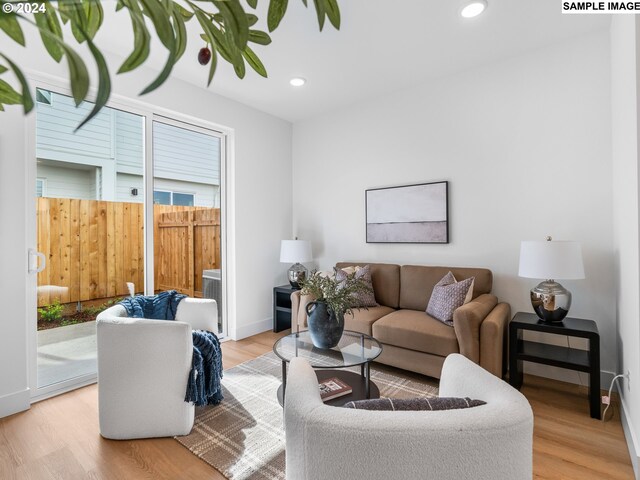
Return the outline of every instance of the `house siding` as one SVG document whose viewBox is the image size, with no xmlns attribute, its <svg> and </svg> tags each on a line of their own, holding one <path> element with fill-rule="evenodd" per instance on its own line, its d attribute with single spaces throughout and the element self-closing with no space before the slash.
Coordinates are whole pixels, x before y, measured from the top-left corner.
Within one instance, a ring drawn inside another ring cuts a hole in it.
<svg viewBox="0 0 640 480">
<path fill-rule="evenodd" d="M 55 198 L 70 198 L 90 200 L 96 198 L 96 174 L 94 169 L 88 170 L 83 170 L 71 168 L 64 168 L 46 165 L 38 165 L 38 178 L 43 178 L 46 182 L 45 196 Z"/>
<path fill-rule="evenodd" d="M 61 94 L 51 93 L 52 105 L 37 103 L 37 156 L 55 168 L 55 161 L 65 162 L 65 166 L 76 164 L 96 166 L 92 179 L 86 178 L 88 188 L 78 193 L 77 174 L 70 174 L 68 196 L 74 198 L 83 198 L 87 197 L 112 201 L 125 201 L 142 202 L 144 197 L 143 184 L 144 158 L 144 119 L 138 115 L 106 107 L 90 122 L 75 133 L 75 128 L 89 112 L 91 105 L 84 104 L 77 108 L 71 98 Z M 196 206 L 219 206 L 220 160 L 220 138 L 156 121 L 153 125 L 153 139 L 152 143 L 156 189 L 195 194 Z M 64 196 L 64 174 L 70 171 L 65 168 L 55 172 L 56 188 L 52 196 Z M 131 196 L 130 188 L 138 188 L 138 196 Z M 38 176 L 46 176 L 38 170 Z"/>
</svg>

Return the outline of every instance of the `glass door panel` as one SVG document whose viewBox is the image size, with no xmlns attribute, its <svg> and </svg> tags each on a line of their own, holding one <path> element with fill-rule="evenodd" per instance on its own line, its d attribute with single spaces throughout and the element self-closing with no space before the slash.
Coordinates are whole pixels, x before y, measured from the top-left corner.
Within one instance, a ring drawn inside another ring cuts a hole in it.
<svg viewBox="0 0 640 480">
<path fill-rule="evenodd" d="M 103 108 L 99 114 L 80 130 L 75 130 L 93 106 L 89 102 L 77 107 L 70 97 L 38 88 L 36 111 L 36 143 L 37 179 L 34 188 L 37 210 L 37 249 L 46 256 L 46 268 L 37 275 L 38 332 L 37 337 L 37 387 L 41 388 L 96 374 L 96 350 L 95 319 L 98 313 L 133 291 L 142 293 L 144 289 L 144 201 L 143 188 L 144 141 L 144 117 L 111 108 Z"/>
<path fill-rule="evenodd" d="M 175 290 L 190 296 L 216 299 L 218 306 L 218 334 L 224 335 L 221 212 L 221 169 L 222 147 L 221 137 L 214 132 L 178 122 L 153 120 L 153 157 L 154 279 L 155 291 Z"/>
</svg>

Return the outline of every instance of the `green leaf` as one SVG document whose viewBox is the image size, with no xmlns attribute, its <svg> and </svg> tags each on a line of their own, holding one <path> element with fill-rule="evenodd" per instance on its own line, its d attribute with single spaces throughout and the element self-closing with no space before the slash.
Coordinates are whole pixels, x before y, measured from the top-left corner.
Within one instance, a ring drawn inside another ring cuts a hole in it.
<svg viewBox="0 0 640 480">
<path fill-rule="evenodd" d="M 333 26 L 338 30 L 340 29 L 340 25 L 341 19 L 339 7 L 336 0 L 323 0 L 326 14 L 330 21 Z"/>
<path fill-rule="evenodd" d="M 72 33 L 78 43 L 84 43 L 86 36 L 81 32 L 87 27 L 88 21 L 84 8 L 81 2 L 76 0 L 58 2 L 58 9 L 64 24 L 70 21 Z"/>
<path fill-rule="evenodd" d="M 77 106 L 86 98 L 89 86 L 89 75 L 86 66 L 80 56 L 62 40 L 47 30 L 40 29 L 41 34 L 58 44 L 63 50 L 67 59 L 70 76 L 70 84 L 73 98 Z M 81 36 L 83 35 L 82 30 L 78 30 Z M 36 24 L 33 22 L 29 21 L 29 23 Z M 85 36 L 83 40 L 87 38 Z"/>
<path fill-rule="evenodd" d="M 174 11 L 177 11 L 183 18 L 186 21 L 190 20 L 194 15 L 194 13 L 189 11 L 180 5 L 176 3 L 173 4 Z"/>
<path fill-rule="evenodd" d="M 303 3 L 305 7 L 308 7 L 307 0 L 302 0 Z"/>
<path fill-rule="evenodd" d="M 288 5 L 288 0 L 270 0 L 267 17 L 267 21 L 268 27 L 269 32 L 273 32 L 278 26 L 280 22 L 284 16 Z"/>
<path fill-rule="evenodd" d="M 90 38 L 88 33 L 82 31 L 82 33 L 85 37 L 89 48 L 95 60 L 98 71 L 98 90 L 94 107 L 89 114 L 76 129 L 76 131 L 83 127 L 88 122 L 107 104 L 111 91 L 111 82 L 107 64 L 102 54 L 98 49 Z"/>
<path fill-rule="evenodd" d="M 87 19 L 87 23 L 86 27 L 85 32 L 89 39 L 93 40 L 96 34 L 103 22 L 104 14 L 102 6 L 100 2 L 92 1 L 84 1 L 84 8 Z"/>
<path fill-rule="evenodd" d="M 175 40 L 173 28 L 169 19 L 168 12 L 158 0 L 140 0 L 144 7 L 144 13 L 151 19 L 160 40 L 167 49 L 173 52 L 175 48 Z"/>
<path fill-rule="evenodd" d="M 4 72 L 8 71 L 8 68 L 2 65 L 0 65 L 0 74 L 4 73 Z"/>
<path fill-rule="evenodd" d="M 247 46 L 242 53 L 243 57 L 252 68 L 260 75 L 266 78 L 268 77 L 267 72 L 262 62 L 252 50 Z"/>
<path fill-rule="evenodd" d="M 16 91 L 13 87 L 6 82 L 0 79 L 0 103 L 9 105 L 22 104 L 22 95 Z"/>
<path fill-rule="evenodd" d="M 225 33 L 225 35 L 223 36 L 229 51 L 231 59 L 230 63 L 232 63 L 236 74 L 240 79 L 244 78 L 246 72 L 244 60 L 242 55 L 242 51 L 236 46 L 232 39 L 229 38 L 230 35 Z"/>
<path fill-rule="evenodd" d="M 233 42 L 241 51 L 247 46 L 249 31 L 249 26 L 247 16 L 238 0 L 212 0 L 212 1 L 224 18 L 225 31 L 230 34 Z"/>
<path fill-rule="evenodd" d="M 172 14 L 173 24 L 176 36 L 176 62 L 181 58 L 185 51 L 187 46 L 187 33 L 183 17 L 181 15 L 179 12 L 174 10 Z"/>
<path fill-rule="evenodd" d="M 316 10 L 318 20 L 320 31 L 322 31 L 324 24 L 325 20 L 325 16 L 326 14 L 324 8 L 324 4 L 322 0 L 314 0 L 314 3 Z"/>
<path fill-rule="evenodd" d="M 4 54 L 0 53 L 0 56 L 5 59 L 11 69 L 14 73 L 18 80 L 21 85 L 22 92 L 21 97 L 21 101 L 25 114 L 29 113 L 34 107 L 34 102 L 26 79 L 24 75 L 17 65 L 8 58 Z"/>
<path fill-rule="evenodd" d="M 262 45 L 269 45 L 272 41 L 270 36 L 265 32 L 257 30 L 250 30 L 249 37 L 249 41 L 255 43 Z"/>
<path fill-rule="evenodd" d="M 256 9 L 257 7 L 257 0 L 247 0 L 247 3 L 251 8 Z"/>
<path fill-rule="evenodd" d="M 134 49 L 119 69 L 117 73 L 120 74 L 133 70 L 142 64 L 148 58 L 150 51 L 150 42 L 151 38 L 145 23 L 141 10 L 136 11 L 133 9 L 129 9 L 129 12 L 134 33 Z"/>
<path fill-rule="evenodd" d="M 206 42 L 206 43 L 210 43 L 209 37 L 206 34 L 202 33 L 204 34 L 200 34 L 200 38 Z"/>
<path fill-rule="evenodd" d="M 139 94 L 142 95 L 149 93 L 157 88 L 164 83 L 169 76 L 176 61 L 174 52 L 170 51 L 169 56 L 165 65 L 163 69 L 157 78 Z"/>
<path fill-rule="evenodd" d="M 10 13 L 8 14 L 4 13 L 0 13 L 0 29 L 4 31 L 11 39 L 22 46 L 25 46 L 25 40 L 24 35 L 20 26 L 18 22 L 16 14 Z"/>
<path fill-rule="evenodd" d="M 259 20 L 257 16 L 253 14 L 246 14 L 249 27 L 250 27 L 256 24 L 258 21 Z"/>
<path fill-rule="evenodd" d="M 208 81 L 207 85 L 208 87 L 211 83 L 213 79 L 216 70 L 218 58 L 217 59 L 217 54 L 216 49 L 212 49 L 211 52 L 212 52 L 210 69 L 209 70 Z"/>
<path fill-rule="evenodd" d="M 39 30 L 47 30 L 52 34 L 62 40 L 63 36 L 61 25 L 55 10 L 48 1 L 45 4 L 45 13 L 38 12 L 33 15 Z M 58 63 L 61 61 L 64 53 L 59 44 L 40 32 L 40 35 L 44 46 L 51 57 Z"/>
</svg>

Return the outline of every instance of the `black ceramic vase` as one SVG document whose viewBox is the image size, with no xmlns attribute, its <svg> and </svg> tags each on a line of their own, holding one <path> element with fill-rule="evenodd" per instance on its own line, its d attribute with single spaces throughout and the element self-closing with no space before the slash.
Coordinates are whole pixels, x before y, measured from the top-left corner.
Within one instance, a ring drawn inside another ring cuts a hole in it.
<svg viewBox="0 0 640 480">
<path fill-rule="evenodd" d="M 306 305 L 306 310 L 308 317 L 308 327 L 310 336 L 314 346 L 323 349 L 329 349 L 335 347 L 339 342 L 342 336 L 344 328 L 344 316 L 340 315 L 336 316 L 328 307 L 326 303 L 322 301 L 313 301 Z"/>
</svg>

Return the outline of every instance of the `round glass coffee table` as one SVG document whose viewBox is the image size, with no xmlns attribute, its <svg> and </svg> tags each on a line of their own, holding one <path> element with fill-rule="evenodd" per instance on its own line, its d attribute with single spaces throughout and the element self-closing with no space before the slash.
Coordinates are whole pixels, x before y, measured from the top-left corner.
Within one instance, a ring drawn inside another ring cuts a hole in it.
<svg viewBox="0 0 640 480">
<path fill-rule="evenodd" d="M 279 403 L 283 406 L 286 387 L 287 364 L 292 358 L 301 357 L 308 361 L 315 370 L 319 381 L 326 380 L 335 376 L 352 387 L 352 393 L 324 402 L 329 405 L 340 406 L 350 401 L 373 398 L 379 398 L 379 389 L 370 379 L 370 363 L 382 353 L 382 345 L 374 338 L 368 335 L 357 332 L 345 330 L 338 345 L 330 349 L 321 349 L 314 346 L 308 331 L 297 332 L 281 338 L 274 344 L 273 351 L 282 361 L 282 383 L 277 392 Z M 344 369 L 360 365 L 360 374 Z"/>
</svg>

